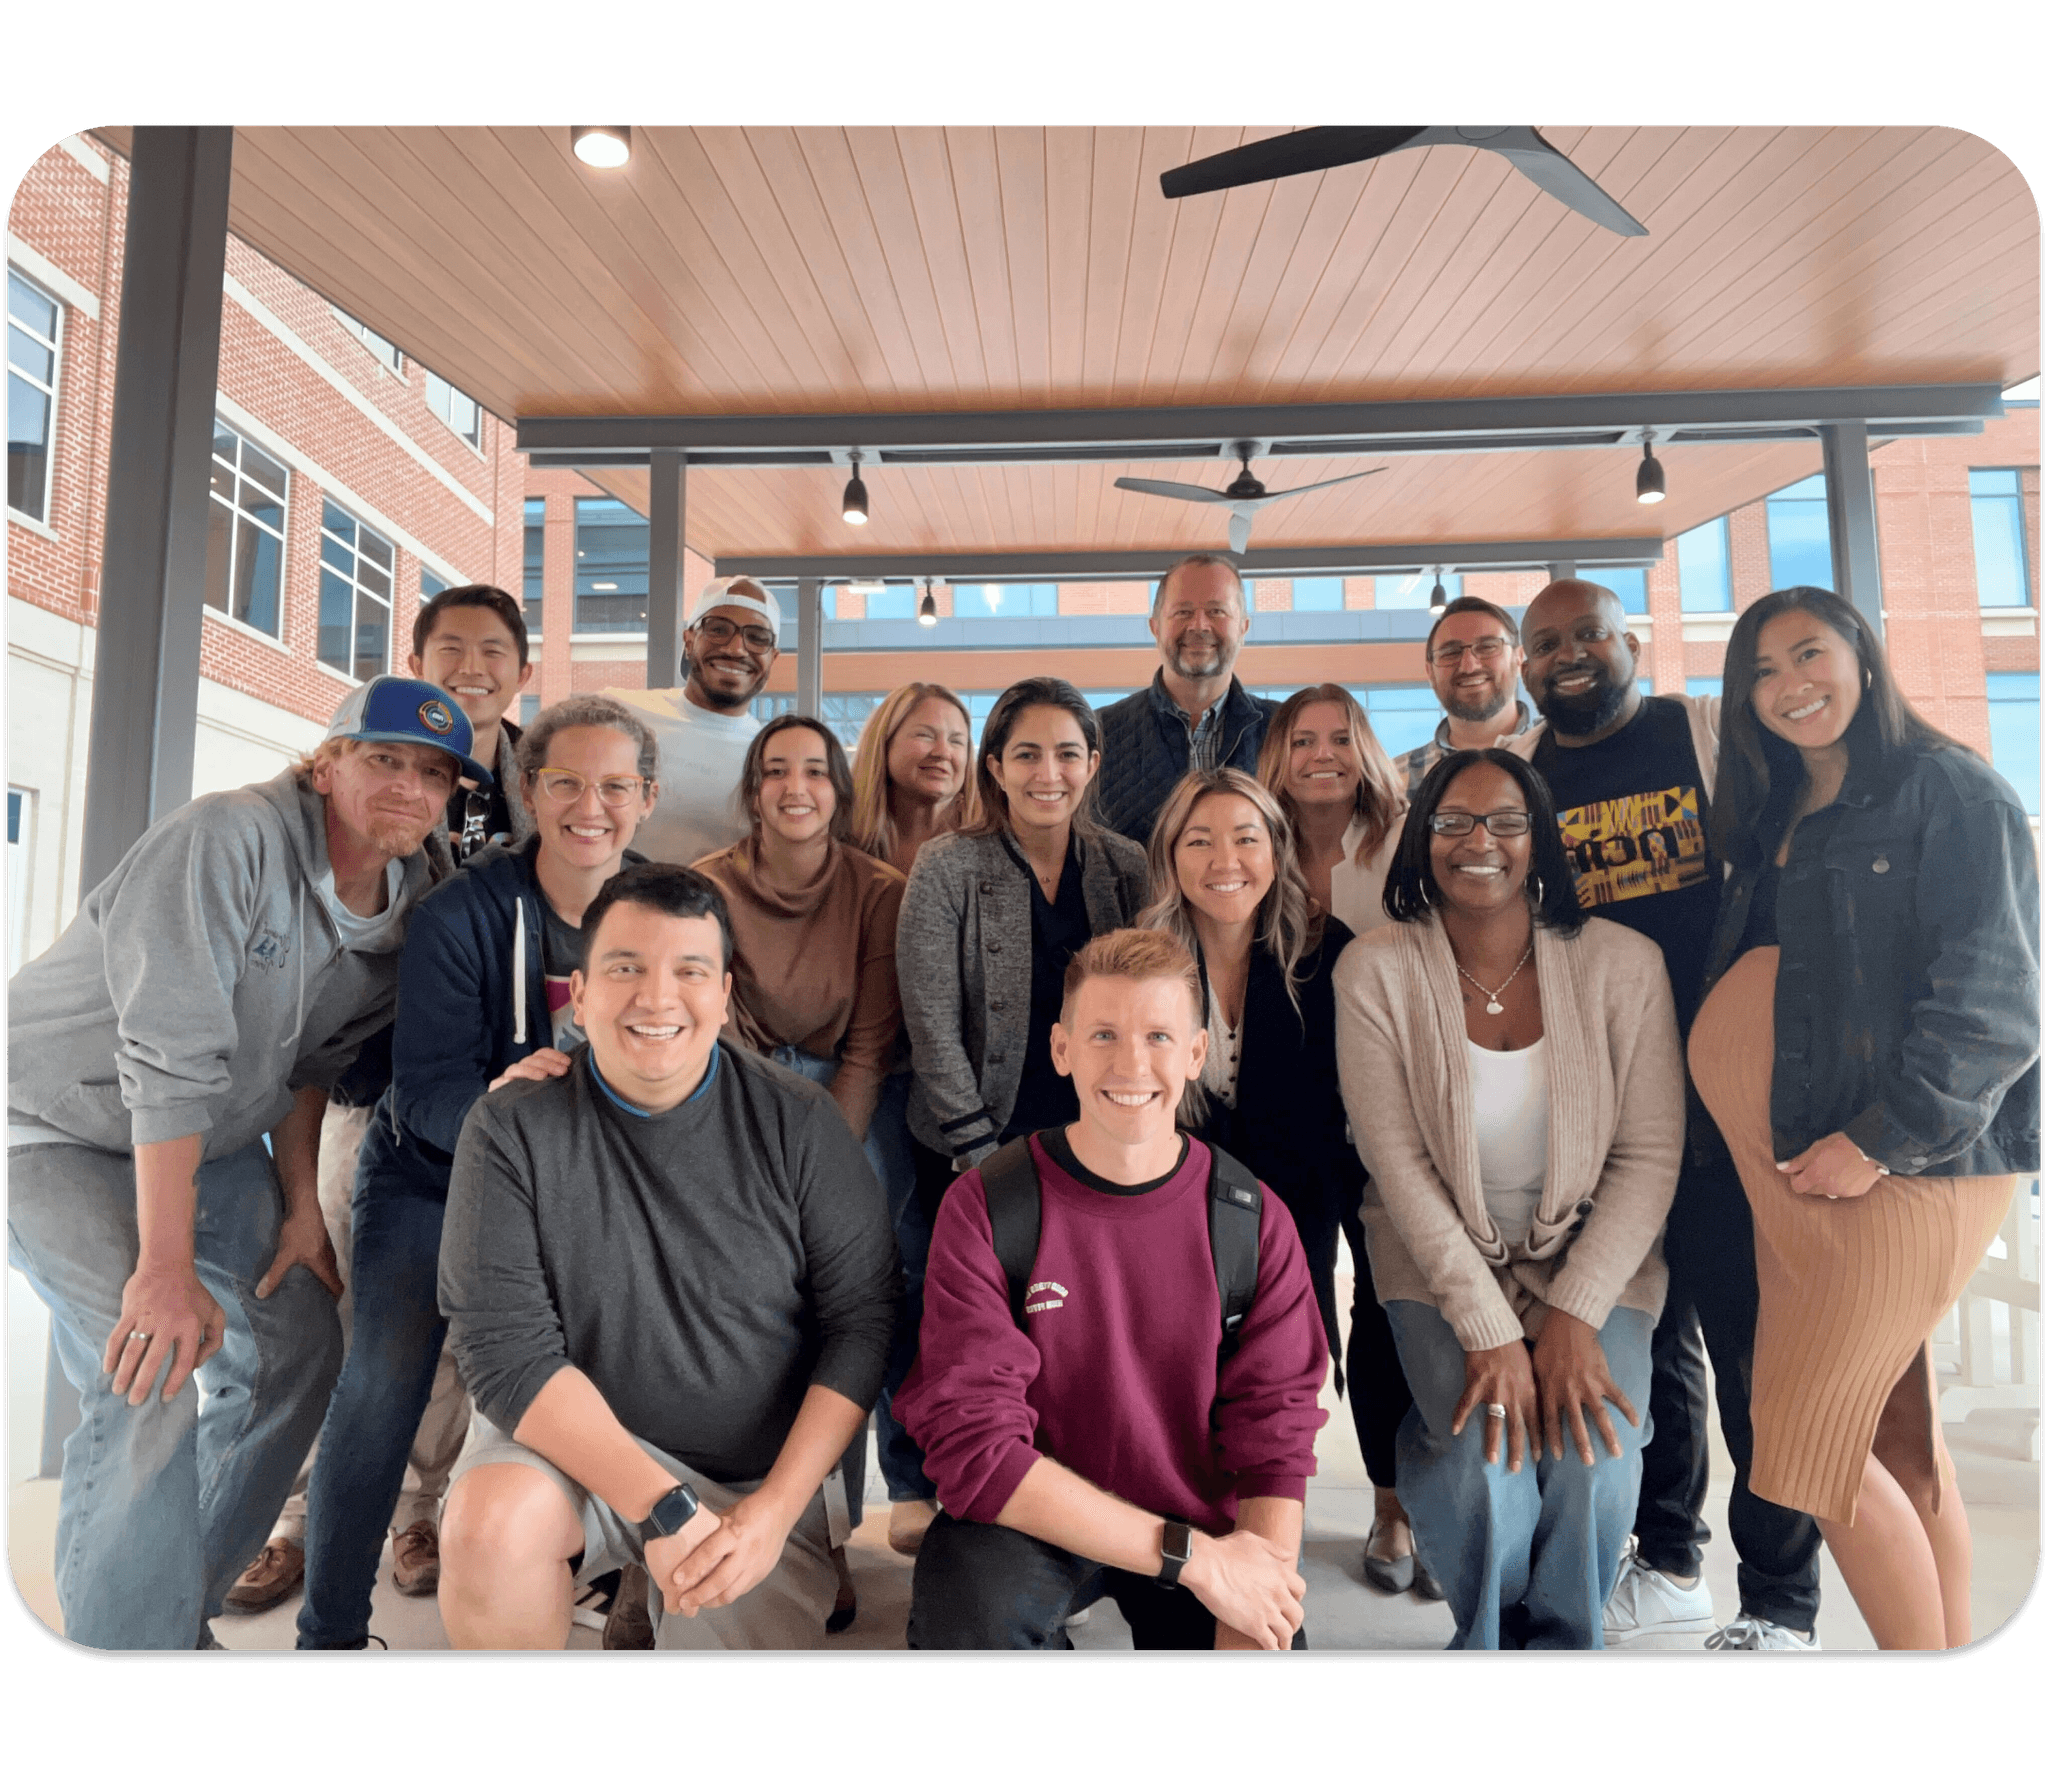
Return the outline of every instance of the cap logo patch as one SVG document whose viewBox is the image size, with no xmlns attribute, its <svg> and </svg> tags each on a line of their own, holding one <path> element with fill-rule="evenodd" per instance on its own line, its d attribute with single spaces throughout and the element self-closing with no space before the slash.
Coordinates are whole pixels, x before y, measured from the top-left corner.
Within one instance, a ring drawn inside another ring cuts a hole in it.
<svg viewBox="0 0 2048 1791">
<path fill-rule="evenodd" d="M 449 707 L 438 699 L 430 699 L 420 705 L 418 712 L 419 720 L 428 730 L 436 735 L 446 735 L 452 732 L 454 727 L 454 717 Z"/>
</svg>

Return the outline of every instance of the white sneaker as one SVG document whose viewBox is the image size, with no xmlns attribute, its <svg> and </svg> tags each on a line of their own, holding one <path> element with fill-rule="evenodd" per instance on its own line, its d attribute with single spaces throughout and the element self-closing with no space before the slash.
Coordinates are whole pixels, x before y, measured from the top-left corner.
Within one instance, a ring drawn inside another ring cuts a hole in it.
<svg viewBox="0 0 2048 1791">
<path fill-rule="evenodd" d="M 1714 1630 L 1704 1644 L 1706 1649 L 1721 1651 L 1818 1651 L 1817 1632 L 1801 1633 L 1766 1619 L 1744 1614 L 1728 1625 Z"/>
<path fill-rule="evenodd" d="M 1700 1575 L 1689 1588 L 1641 1562 L 1632 1539 L 1603 1616 L 1604 1642 L 1608 1649 L 1654 1646 L 1663 1638 L 1704 1634 L 1714 1628 L 1712 1596 Z"/>
</svg>

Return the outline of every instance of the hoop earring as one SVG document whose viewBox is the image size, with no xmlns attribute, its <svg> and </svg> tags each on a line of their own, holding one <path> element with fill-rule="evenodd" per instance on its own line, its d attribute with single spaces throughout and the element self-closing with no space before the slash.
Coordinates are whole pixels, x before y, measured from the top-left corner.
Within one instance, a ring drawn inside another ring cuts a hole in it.
<svg viewBox="0 0 2048 1791">
<path fill-rule="evenodd" d="M 1532 903 L 1540 909 L 1544 899 L 1544 890 L 1543 881 L 1539 873 L 1532 873 L 1529 879 Z"/>
</svg>

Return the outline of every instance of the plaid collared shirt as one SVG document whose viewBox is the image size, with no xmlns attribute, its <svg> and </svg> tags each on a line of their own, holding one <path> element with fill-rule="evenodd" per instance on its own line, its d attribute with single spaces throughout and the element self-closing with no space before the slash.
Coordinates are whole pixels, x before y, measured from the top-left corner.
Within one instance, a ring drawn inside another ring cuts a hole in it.
<svg viewBox="0 0 2048 1791">
<path fill-rule="evenodd" d="M 1215 770 L 1220 761 L 1223 749 L 1223 711 L 1229 698 L 1229 689 L 1207 708 L 1198 722 L 1190 726 L 1185 713 L 1163 686 L 1163 679 L 1156 674 L 1150 691 L 1156 712 L 1176 718 L 1189 732 L 1188 770 L 1205 772 Z"/>
</svg>

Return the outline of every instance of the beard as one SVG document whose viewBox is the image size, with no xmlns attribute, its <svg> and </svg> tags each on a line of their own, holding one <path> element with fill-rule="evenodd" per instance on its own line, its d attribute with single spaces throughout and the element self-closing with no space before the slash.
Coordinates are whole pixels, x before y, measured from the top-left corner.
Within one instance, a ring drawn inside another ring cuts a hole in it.
<svg viewBox="0 0 2048 1791">
<path fill-rule="evenodd" d="M 1455 694 L 1442 704 L 1447 714 L 1458 722 L 1472 724 L 1483 722 L 1512 706 L 1511 693 L 1495 685 L 1487 696 L 1461 699 Z"/>
<path fill-rule="evenodd" d="M 694 680 L 710 706 L 729 713 L 736 713 L 744 709 L 767 683 L 770 668 L 754 663 L 742 689 L 736 693 L 728 693 L 722 686 L 732 674 L 723 668 L 714 669 L 695 659 L 691 659 L 686 682 Z"/>
<path fill-rule="evenodd" d="M 1165 654 L 1166 662 L 1179 677 L 1192 680 L 1225 676 L 1230 672 L 1236 654 L 1219 641 L 1206 644 L 1197 643 L 1177 644 Z"/>
<path fill-rule="evenodd" d="M 1568 698 L 1559 695 L 1547 684 L 1537 704 L 1546 721 L 1557 733 L 1577 737 L 1597 732 L 1615 722 L 1627 700 L 1628 686 L 1615 681 L 1603 669 L 1595 672 L 1595 682 L 1582 694 Z"/>
<path fill-rule="evenodd" d="M 375 849 L 394 858 L 406 858 L 419 851 L 440 816 L 436 814 L 416 824 L 388 815 L 371 816 L 364 834 Z"/>
</svg>

